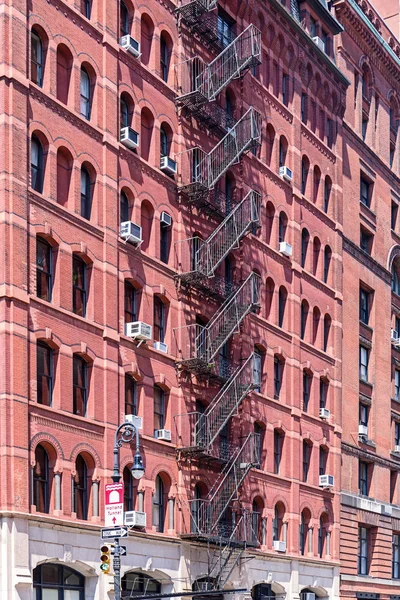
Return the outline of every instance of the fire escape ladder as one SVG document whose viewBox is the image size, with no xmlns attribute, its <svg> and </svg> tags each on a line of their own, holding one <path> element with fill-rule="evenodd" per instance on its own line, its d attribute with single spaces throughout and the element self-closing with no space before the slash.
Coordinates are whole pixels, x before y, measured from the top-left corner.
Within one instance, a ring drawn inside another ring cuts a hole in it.
<svg viewBox="0 0 400 600">
<path fill-rule="evenodd" d="M 245 543 L 239 544 L 236 541 L 241 540 L 243 515 L 242 515 L 234 528 L 228 541 L 223 542 L 222 538 L 212 554 L 209 551 L 208 574 L 210 581 L 214 581 L 214 590 L 223 589 L 235 567 L 238 563 L 244 552 L 246 547 Z"/>
<path fill-rule="evenodd" d="M 253 358 L 253 353 L 236 370 L 231 377 L 220 390 L 210 404 L 205 413 L 196 413 L 196 419 L 194 425 L 194 446 L 200 448 L 206 448 L 210 449 L 221 431 L 238 408 L 246 396 L 253 388 L 252 376 Z"/>
<path fill-rule="evenodd" d="M 237 450 L 232 459 L 221 473 L 208 495 L 209 501 L 202 504 L 201 509 L 208 512 L 206 520 L 200 514 L 200 522 L 203 523 L 207 522 L 208 535 L 219 535 L 220 522 L 229 507 L 231 502 L 237 495 L 240 486 L 250 469 L 259 463 L 258 450 L 258 440 L 259 434 L 250 433 L 245 439 L 241 447 Z"/>
<path fill-rule="evenodd" d="M 217 182 L 232 165 L 239 162 L 241 154 L 260 144 L 261 134 L 261 114 L 251 106 L 236 124 L 204 158 L 200 161 L 195 170 L 195 183 L 203 188 L 212 189 Z"/>
<path fill-rule="evenodd" d="M 252 226 L 259 224 L 261 197 L 257 192 L 251 190 L 239 204 L 235 206 L 208 239 L 201 243 L 195 253 L 194 262 L 198 273 L 207 277 L 211 277 L 217 268 L 222 262 L 233 248 L 237 247 L 241 239 Z"/>
<path fill-rule="evenodd" d="M 180 4 L 176 12 L 181 15 L 182 20 L 186 23 L 189 27 L 195 25 L 196 21 L 203 15 L 208 12 L 214 9 L 217 5 L 217 0 L 181 0 Z"/>
<path fill-rule="evenodd" d="M 206 326 L 201 328 L 195 339 L 195 358 L 210 365 L 220 349 L 237 329 L 242 321 L 259 303 L 260 278 L 256 273 L 252 272 L 232 296 L 227 299 L 218 310 Z"/>
</svg>

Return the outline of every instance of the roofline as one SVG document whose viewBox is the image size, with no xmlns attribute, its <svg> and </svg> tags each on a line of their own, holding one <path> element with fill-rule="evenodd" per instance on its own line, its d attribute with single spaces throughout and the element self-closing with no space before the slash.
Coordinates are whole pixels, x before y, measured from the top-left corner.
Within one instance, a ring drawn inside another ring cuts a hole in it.
<svg viewBox="0 0 400 600">
<path fill-rule="evenodd" d="M 345 29 L 340 22 L 321 4 L 320 0 L 308 0 L 308 4 L 312 7 L 322 20 L 324 20 L 333 32 L 335 35 L 341 32 Z M 306 0 L 300 0 L 301 3 Z"/>
</svg>

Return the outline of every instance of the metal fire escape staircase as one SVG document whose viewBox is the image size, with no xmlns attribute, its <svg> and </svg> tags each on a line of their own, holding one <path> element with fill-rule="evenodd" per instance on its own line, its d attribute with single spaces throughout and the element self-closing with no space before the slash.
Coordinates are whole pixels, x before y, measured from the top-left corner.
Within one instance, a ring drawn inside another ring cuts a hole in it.
<svg viewBox="0 0 400 600">
<path fill-rule="evenodd" d="M 261 32 L 250 24 L 246 29 L 233 40 L 211 63 L 207 64 L 197 57 L 192 58 L 177 66 L 180 71 L 180 94 L 177 98 L 178 106 L 185 107 L 204 124 L 211 128 L 223 133 L 234 125 L 233 119 L 220 107 L 214 102 L 219 94 L 231 81 L 244 75 L 246 71 L 260 63 L 261 51 Z"/>
<path fill-rule="evenodd" d="M 196 33 L 217 50 L 219 50 L 223 47 L 223 43 L 218 34 L 217 14 L 214 10 L 218 4 L 217 0 L 181 0 L 178 8 L 176 12 L 180 19 L 184 23 L 191 33 Z"/>
<path fill-rule="evenodd" d="M 242 555 L 248 545 L 257 545 L 256 537 L 251 527 L 251 520 L 246 512 L 237 515 L 233 518 L 229 511 L 232 502 L 237 499 L 240 486 L 252 467 L 258 466 L 260 458 L 258 454 L 259 444 L 257 439 L 259 434 L 250 433 L 244 440 L 241 446 L 236 449 L 230 461 L 222 471 L 205 499 L 191 501 L 197 502 L 196 509 L 191 511 L 192 522 L 191 533 L 186 537 L 195 537 L 208 542 L 209 554 L 208 575 L 209 581 L 213 582 L 214 589 L 222 589 Z M 209 545 L 213 545 L 213 551 Z"/>
<path fill-rule="evenodd" d="M 190 182 L 181 186 L 180 191 L 186 195 L 190 201 L 195 201 L 208 194 L 218 181 L 231 166 L 239 162 L 242 154 L 261 145 L 261 114 L 251 106 L 235 125 L 208 154 L 201 151 L 197 148 L 189 150 L 188 154 L 193 154 L 189 158 L 192 170 Z M 194 151 L 198 153 L 193 155 Z"/>
<path fill-rule="evenodd" d="M 245 317 L 259 306 L 260 278 L 256 273 L 252 272 L 238 288 L 219 308 L 207 325 L 203 326 L 197 324 L 175 329 L 186 330 L 187 336 L 183 335 L 183 342 L 182 357 L 178 362 L 184 368 L 198 372 L 196 373 L 207 372 L 213 365 L 213 361 L 222 347 L 239 327 Z"/>
</svg>

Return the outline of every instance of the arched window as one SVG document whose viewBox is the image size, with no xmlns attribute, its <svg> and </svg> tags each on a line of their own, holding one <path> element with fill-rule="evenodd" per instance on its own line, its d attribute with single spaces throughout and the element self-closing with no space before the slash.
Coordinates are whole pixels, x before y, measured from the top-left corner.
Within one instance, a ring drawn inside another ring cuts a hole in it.
<svg viewBox="0 0 400 600">
<path fill-rule="evenodd" d="M 165 393 L 163 389 L 156 385 L 154 388 L 154 429 L 156 433 L 159 430 L 164 429 L 165 425 L 166 415 L 166 402 Z"/>
<path fill-rule="evenodd" d="M 165 218 L 160 220 L 160 260 L 166 264 L 168 264 L 171 244 L 172 232 L 172 220 L 169 214 L 170 223 L 166 222 Z M 164 213 L 165 216 L 168 213 Z"/>
<path fill-rule="evenodd" d="M 261 528 L 261 520 L 263 508 L 263 503 L 261 498 L 255 498 L 252 503 L 251 528 L 251 540 L 253 544 L 257 544 L 261 542 L 262 535 Z"/>
<path fill-rule="evenodd" d="M 43 513 L 49 513 L 50 499 L 49 465 L 49 460 L 48 455 L 45 449 L 42 445 L 38 445 L 35 450 L 35 464 L 33 468 L 33 503 L 37 511 Z"/>
<path fill-rule="evenodd" d="M 287 166 L 286 165 L 287 156 L 288 144 L 286 138 L 283 136 L 281 136 L 279 142 L 279 167 Z"/>
<path fill-rule="evenodd" d="M 148 108 L 144 107 L 141 112 L 141 127 L 140 148 L 141 156 L 144 160 L 148 161 L 150 157 L 150 154 L 152 139 L 154 123 L 154 118 L 151 112 Z"/>
<path fill-rule="evenodd" d="M 137 321 L 137 314 L 138 310 L 137 303 L 137 291 L 135 287 L 129 282 L 125 280 L 124 289 L 124 323 L 131 323 Z"/>
<path fill-rule="evenodd" d="M 155 528 L 156 526 L 156 531 L 160 532 L 164 532 L 165 511 L 166 507 L 165 505 L 164 490 L 164 485 L 161 477 L 157 475 L 155 483 L 155 489 L 153 497 L 152 523 Z"/>
<path fill-rule="evenodd" d="M 157 296 L 154 296 L 154 300 L 153 337 L 154 341 L 164 343 L 165 335 L 165 306 L 161 299 Z"/>
<path fill-rule="evenodd" d="M 171 50 L 171 43 L 169 37 L 164 31 L 160 38 L 160 74 L 163 81 L 167 82 L 168 80 L 170 62 Z"/>
<path fill-rule="evenodd" d="M 154 579 L 142 573 L 128 572 L 123 576 L 121 581 L 122 597 L 125 598 L 133 598 L 138 595 L 153 594 L 161 594 L 161 584 Z"/>
<path fill-rule="evenodd" d="M 327 528 L 329 524 L 329 520 L 328 515 L 325 513 L 321 515 L 319 522 L 318 535 L 318 557 L 323 558 L 325 551 L 325 545 L 327 534 Z"/>
<path fill-rule="evenodd" d="M 84 317 L 86 316 L 87 294 L 87 267 L 85 262 L 78 255 L 74 254 L 73 257 L 72 273 L 73 279 L 73 312 L 78 315 Z"/>
<path fill-rule="evenodd" d="M 82 166 L 81 171 L 81 216 L 86 219 L 90 220 L 92 204 L 91 184 L 91 180 L 90 175 L 88 169 L 84 166 Z"/>
<path fill-rule="evenodd" d="M 33 586 L 36 591 L 35 600 L 45 600 L 49 599 L 66 600 L 84 600 L 85 578 L 78 572 L 66 566 L 59 564 L 44 563 L 40 565 L 33 570 Z"/>
<path fill-rule="evenodd" d="M 310 236 L 306 228 L 302 230 L 301 251 L 301 267 L 305 269 L 308 248 Z"/>
<path fill-rule="evenodd" d="M 303 408 L 304 412 L 307 412 L 310 399 L 311 386 L 312 380 L 312 375 L 309 371 L 305 370 L 303 370 Z"/>
<path fill-rule="evenodd" d="M 397 294 L 400 295 L 400 286 L 399 267 L 399 263 L 397 260 L 393 261 L 391 272 L 392 272 L 392 291 Z"/>
<path fill-rule="evenodd" d="M 197 532 L 201 532 L 206 525 L 206 515 L 204 509 L 204 496 L 202 484 L 197 483 L 194 489 L 194 498 L 191 504 L 191 510 L 192 524 L 191 529 L 193 533 Z"/>
<path fill-rule="evenodd" d="M 275 139 L 275 131 L 272 125 L 268 123 L 266 130 L 266 162 L 268 166 L 272 167 L 273 148 Z"/>
<path fill-rule="evenodd" d="M 308 158 L 305 156 L 302 157 L 301 168 L 301 191 L 304 196 L 306 193 L 307 188 L 307 184 L 309 169 L 310 164 Z"/>
<path fill-rule="evenodd" d="M 77 519 L 88 520 L 89 493 L 88 478 L 88 468 L 85 460 L 82 455 L 79 454 L 76 459 L 75 468 L 76 473 L 73 480 L 73 512 L 76 512 Z"/>
<path fill-rule="evenodd" d="M 130 212 L 129 201 L 127 196 L 125 192 L 122 190 L 120 196 L 120 223 L 130 221 Z"/>
<path fill-rule="evenodd" d="M 331 193 L 332 186 L 332 182 L 329 176 L 326 176 L 324 182 L 324 212 L 328 212 Z"/>
<path fill-rule="evenodd" d="M 259 393 L 261 392 L 262 376 L 262 355 L 259 349 L 255 347 L 253 354 L 253 390 Z"/>
<path fill-rule="evenodd" d="M 324 325 L 323 346 L 323 350 L 326 352 L 328 348 L 329 335 L 331 326 L 331 318 L 327 313 L 324 317 Z"/>
<path fill-rule="evenodd" d="M 144 251 L 148 250 L 150 245 L 153 222 L 154 210 L 152 206 L 148 201 L 144 200 L 141 205 L 141 217 L 142 237 L 142 241 L 141 250 Z"/>
<path fill-rule="evenodd" d="M 154 30 L 154 25 L 151 19 L 147 14 L 143 14 L 141 18 L 140 30 L 141 32 L 141 61 L 145 66 L 149 65 L 151 54 L 152 45 Z"/>
<path fill-rule="evenodd" d="M 128 103 L 125 97 L 122 95 L 120 99 L 120 125 L 121 129 L 130 126 L 130 119 L 129 108 Z"/>
<path fill-rule="evenodd" d="M 169 156 L 170 154 L 171 142 L 171 137 L 169 132 L 165 126 L 161 126 L 160 131 L 160 153 L 161 157 Z"/>
<path fill-rule="evenodd" d="M 275 209 L 274 205 L 270 202 L 268 202 L 266 208 L 266 216 L 267 220 L 266 227 L 266 243 L 271 244 L 274 220 L 275 213 Z"/>
<path fill-rule="evenodd" d="M 271 316 L 271 311 L 273 303 L 273 301 L 275 286 L 274 282 L 272 278 L 268 278 L 266 282 L 266 299 L 265 316 L 268 320 Z"/>
<path fill-rule="evenodd" d="M 317 346 L 318 340 L 319 325 L 320 323 L 321 315 L 320 311 L 318 307 L 314 307 L 313 312 L 313 334 L 312 343 Z"/>
<path fill-rule="evenodd" d="M 31 80 L 36 84 L 41 87 L 43 86 L 43 74 L 44 60 L 43 47 L 41 39 L 38 33 L 32 28 L 31 35 Z"/>
<path fill-rule="evenodd" d="M 324 250 L 324 283 L 328 283 L 330 265 L 332 256 L 332 252 L 330 247 L 326 246 Z"/>
<path fill-rule="evenodd" d="M 47 406 L 51 406 L 54 381 L 53 380 L 53 350 L 48 345 L 38 341 L 37 346 L 37 403 Z"/>
<path fill-rule="evenodd" d="M 73 159 L 71 154 L 68 149 L 64 147 L 60 147 L 57 151 L 57 202 L 65 207 L 68 202 L 73 166 Z"/>
<path fill-rule="evenodd" d="M 43 194 L 44 167 L 43 164 L 43 147 L 37 136 L 32 135 L 31 142 L 31 187 L 36 191 Z"/>
<path fill-rule="evenodd" d="M 38 236 L 36 242 L 36 292 L 38 297 L 49 302 L 51 301 L 52 294 L 53 280 L 52 248 L 48 242 Z"/>
<path fill-rule="evenodd" d="M 304 340 L 306 332 L 308 314 L 309 310 L 309 306 L 307 301 L 303 300 L 301 304 L 301 325 L 300 338 Z"/>
<path fill-rule="evenodd" d="M 130 467 L 125 467 L 123 471 L 124 495 L 124 511 L 130 511 L 134 510 L 134 480 L 131 471 Z"/>
<path fill-rule="evenodd" d="M 314 169 L 313 190 L 313 199 L 314 203 L 317 203 L 318 199 L 320 183 L 321 179 L 321 172 L 318 166 L 315 166 Z"/>
<path fill-rule="evenodd" d="M 124 1 L 120 0 L 120 37 L 122 37 L 130 34 L 130 25 L 129 12 L 127 7 Z"/>
<path fill-rule="evenodd" d="M 73 357 L 73 413 L 82 416 L 86 415 L 88 395 L 88 366 L 86 361 L 81 356 L 74 354 Z"/>
<path fill-rule="evenodd" d="M 72 70 L 73 60 L 72 54 L 68 47 L 64 44 L 59 44 L 57 48 L 57 74 L 56 79 L 57 99 L 66 105 L 68 102 L 69 90 Z"/>
<path fill-rule="evenodd" d="M 321 247 L 321 243 L 318 237 L 315 237 L 313 241 L 313 273 L 316 277 L 317 276 L 320 253 Z"/>
<path fill-rule="evenodd" d="M 279 289 L 278 298 L 278 323 L 279 327 L 283 328 L 284 324 L 285 311 L 287 300 L 287 290 L 282 285 Z"/>
<path fill-rule="evenodd" d="M 277 541 L 281 540 L 284 511 L 284 507 L 281 503 L 277 503 L 274 508 L 273 529 L 273 541 Z"/>
<path fill-rule="evenodd" d="M 86 69 L 82 66 L 80 76 L 80 112 L 82 116 L 88 120 L 90 120 L 91 110 L 91 101 L 92 99 L 90 77 Z"/>
<path fill-rule="evenodd" d="M 306 509 L 302 511 L 300 521 L 299 544 L 300 555 L 304 555 L 306 551 L 306 545 L 307 545 L 309 525 L 310 517 L 309 511 Z"/>
<path fill-rule="evenodd" d="M 254 425 L 255 442 L 254 443 L 255 455 L 255 459 L 256 468 L 260 468 L 263 461 L 263 452 L 265 432 L 265 425 L 259 422 L 255 422 Z"/>
<path fill-rule="evenodd" d="M 282 210 L 279 215 L 279 243 L 285 241 L 288 220 L 286 215 Z"/>
<path fill-rule="evenodd" d="M 276 596 L 275 592 L 272 589 L 272 585 L 265 583 L 261 583 L 254 586 L 253 587 L 251 592 L 252 600 L 273 600 Z"/>
</svg>

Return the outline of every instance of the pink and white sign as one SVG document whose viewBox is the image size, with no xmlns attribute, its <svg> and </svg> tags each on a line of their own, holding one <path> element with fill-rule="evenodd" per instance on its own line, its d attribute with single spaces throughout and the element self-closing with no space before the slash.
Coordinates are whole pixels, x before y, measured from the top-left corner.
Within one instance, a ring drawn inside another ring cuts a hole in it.
<svg viewBox="0 0 400 600">
<path fill-rule="evenodd" d="M 105 489 L 105 526 L 120 526 L 124 524 L 124 483 L 114 483 L 112 484 L 106 484 Z"/>
</svg>

